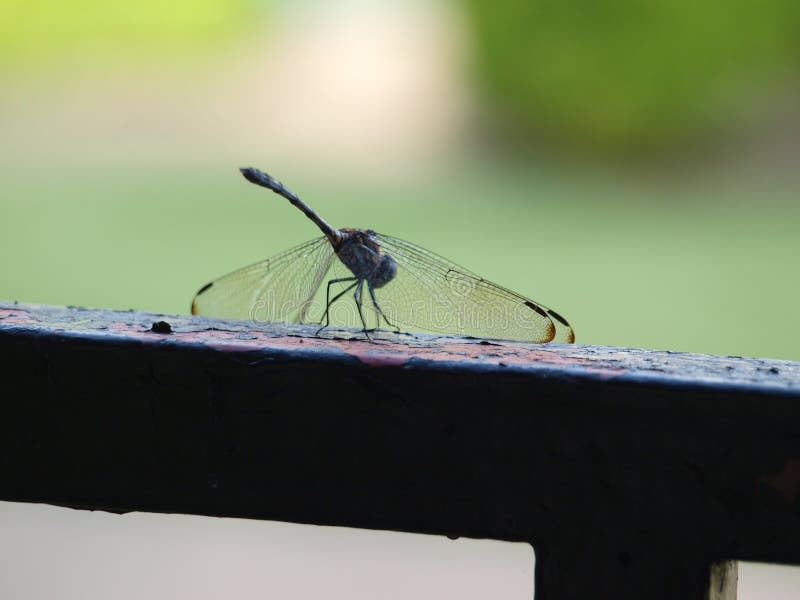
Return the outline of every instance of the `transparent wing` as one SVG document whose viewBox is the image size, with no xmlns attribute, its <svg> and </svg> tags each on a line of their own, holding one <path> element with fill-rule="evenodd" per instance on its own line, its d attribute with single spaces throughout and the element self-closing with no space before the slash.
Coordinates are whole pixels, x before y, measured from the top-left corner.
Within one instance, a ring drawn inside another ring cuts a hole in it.
<svg viewBox="0 0 800 600">
<path fill-rule="evenodd" d="M 192 314 L 212 317 L 275 322 L 306 322 L 308 308 L 324 281 L 335 256 L 332 246 L 324 236 L 306 242 L 267 259 L 233 272 L 213 281 L 199 290 L 192 303 Z"/>
<path fill-rule="evenodd" d="M 415 329 L 434 332 L 451 333 L 483 338 L 509 339 L 532 342 L 574 342 L 574 333 L 566 320 L 555 312 L 540 304 L 486 280 L 446 259 L 406 241 L 378 234 L 377 238 L 382 252 L 393 257 L 397 264 L 397 275 L 384 286 L 374 290 L 378 305 L 388 321 L 402 330 Z"/>
</svg>

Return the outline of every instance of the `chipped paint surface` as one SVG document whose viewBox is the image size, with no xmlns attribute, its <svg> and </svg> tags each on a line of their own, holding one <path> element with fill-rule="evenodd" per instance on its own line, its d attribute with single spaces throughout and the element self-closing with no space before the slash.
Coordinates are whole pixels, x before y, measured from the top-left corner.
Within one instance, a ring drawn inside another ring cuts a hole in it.
<svg viewBox="0 0 800 600">
<path fill-rule="evenodd" d="M 768 386 L 795 390 L 800 389 L 800 363 L 791 362 L 570 344 L 528 344 L 496 340 L 491 341 L 449 336 L 376 332 L 374 342 L 366 341 L 360 332 L 351 330 L 326 329 L 319 338 L 315 335 L 317 327 L 293 324 L 257 324 L 241 321 L 227 321 L 185 316 L 27 305 L 0 304 L 0 332 L 21 329 L 43 333 L 102 338 L 151 344 L 170 344 L 207 347 L 223 352 L 300 352 L 305 358 L 332 359 L 354 359 L 373 367 L 430 367 L 540 370 L 605 379 L 623 377 L 681 382 Z M 167 322 L 173 332 L 163 334 L 152 331 L 153 323 Z"/>
</svg>

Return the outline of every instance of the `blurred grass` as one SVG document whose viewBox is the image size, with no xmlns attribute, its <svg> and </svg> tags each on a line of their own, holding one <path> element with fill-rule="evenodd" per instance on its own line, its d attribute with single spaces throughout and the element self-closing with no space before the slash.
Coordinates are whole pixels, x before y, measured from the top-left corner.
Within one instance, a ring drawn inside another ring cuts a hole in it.
<svg viewBox="0 0 800 600">
<path fill-rule="evenodd" d="M 555 308 L 573 322 L 579 342 L 800 360 L 800 288 L 795 265 L 800 252 L 798 186 L 773 181 L 666 187 L 605 177 L 577 178 L 556 172 L 497 171 L 486 166 L 422 181 L 387 184 L 312 181 L 300 174 L 275 173 L 334 225 L 367 227 L 415 242 L 493 280 Z M 319 235 L 313 225 L 283 199 L 246 184 L 232 165 L 215 171 L 111 169 L 100 172 L 23 168 L 0 173 L 3 218 L 0 223 L 0 299 L 186 314 L 194 292 L 208 280 Z"/>
</svg>

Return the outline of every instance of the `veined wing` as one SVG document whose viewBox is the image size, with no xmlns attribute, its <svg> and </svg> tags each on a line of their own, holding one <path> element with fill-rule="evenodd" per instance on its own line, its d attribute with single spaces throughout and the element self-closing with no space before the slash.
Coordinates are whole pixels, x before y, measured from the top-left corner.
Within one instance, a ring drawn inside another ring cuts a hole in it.
<svg viewBox="0 0 800 600">
<path fill-rule="evenodd" d="M 473 337 L 507 339 L 541 343 L 550 341 L 569 343 L 574 342 L 573 330 L 564 318 L 545 306 L 486 280 L 446 259 L 406 241 L 378 234 L 377 238 L 383 252 L 395 259 L 398 268 L 396 276 L 383 287 L 375 290 L 376 298 L 381 309 L 391 323 L 403 329 L 409 327 L 433 332 L 454 333 Z"/>
<path fill-rule="evenodd" d="M 267 259 L 230 273 L 211 282 L 199 290 L 192 302 L 192 314 L 222 318 L 277 322 L 303 322 L 309 305 L 322 284 L 335 256 L 332 246 L 324 236 L 306 242 Z"/>
</svg>

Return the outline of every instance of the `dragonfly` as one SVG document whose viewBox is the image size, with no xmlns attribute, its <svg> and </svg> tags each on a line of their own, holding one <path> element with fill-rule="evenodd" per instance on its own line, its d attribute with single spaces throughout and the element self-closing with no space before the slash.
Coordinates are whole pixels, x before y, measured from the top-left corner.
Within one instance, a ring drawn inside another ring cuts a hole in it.
<svg viewBox="0 0 800 600">
<path fill-rule="evenodd" d="M 412 243 L 367 229 L 332 227 L 294 193 L 268 174 L 253 167 L 239 169 L 249 182 L 268 189 L 285 198 L 317 226 L 325 234 L 266 259 L 223 276 L 201 287 L 191 303 L 192 315 L 269 322 L 320 324 L 317 335 L 332 325 L 360 329 L 367 340 L 372 340 L 370 334 L 388 327 L 398 333 L 427 332 L 486 339 L 503 339 L 536 343 L 574 343 L 574 331 L 565 318 L 542 304 L 489 281 L 432 252 Z"/>
</svg>

